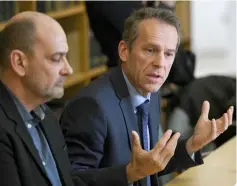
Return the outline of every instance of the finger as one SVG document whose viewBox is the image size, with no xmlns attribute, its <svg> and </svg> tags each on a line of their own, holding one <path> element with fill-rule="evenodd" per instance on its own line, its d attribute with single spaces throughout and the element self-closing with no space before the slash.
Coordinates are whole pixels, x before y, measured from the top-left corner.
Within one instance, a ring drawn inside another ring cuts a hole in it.
<svg viewBox="0 0 237 186">
<path fill-rule="evenodd" d="M 227 113 L 228 117 L 228 124 L 231 125 L 232 123 L 233 117 L 234 107 L 232 106 L 228 109 Z"/>
<path fill-rule="evenodd" d="M 200 115 L 201 119 L 208 120 L 208 118 L 210 107 L 210 103 L 208 101 L 204 101 L 202 107 L 201 117 Z"/>
<path fill-rule="evenodd" d="M 222 133 L 225 129 L 225 114 L 223 114 L 222 117 L 221 117 L 217 120 L 216 121 L 217 132 L 220 133 Z"/>
<path fill-rule="evenodd" d="M 219 133 L 223 133 L 228 127 L 228 116 L 225 112 L 222 117 L 216 121 L 217 127 L 217 129 Z"/>
<path fill-rule="evenodd" d="M 228 114 L 226 113 L 224 113 L 223 118 L 223 124 L 222 131 L 223 133 L 226 129 L 227 131 L 227 129 L 229 125 Z"/>
<path fill-rule="evenodd" d="M 211 141 L 215 140 L 218 135 L 217 134 L 217 127 L 216 120 L 214 119 L 212 119 L 211 124 L 212 128 L 211 126 L 211 137 L 210 135 L 211 140 L 209 141 Z"/>
<path fill-rule="evenodd" d="M 134 152 L 135 151 L 142 150 L 142 149 L 139 136 L 136 131 L 132 131 L 132 151 Z"/>
<path fill-rule="evenodd" d="M 154 147 L 155 148 L 153 148 L 156 153 L 159 153 L 161 150 L 162 152 L 162 150 L 166 145 L 166 144 L 170 138 L 172 134 L 172 129 L 171 131 L 170 129 L 166 131 L 161 138 Z"/>
<path fill-rule="evenodd" d="M 160 154 L 161 157 L 164 157 L 164 161 L 168 161 L 174 154 L 178 141 L 179 137 L 180 137 L 180 133 L 178 132 L 174 134 L 167 143 L 165 147 L 165 149 L 164 147 Z"/>
</svg>

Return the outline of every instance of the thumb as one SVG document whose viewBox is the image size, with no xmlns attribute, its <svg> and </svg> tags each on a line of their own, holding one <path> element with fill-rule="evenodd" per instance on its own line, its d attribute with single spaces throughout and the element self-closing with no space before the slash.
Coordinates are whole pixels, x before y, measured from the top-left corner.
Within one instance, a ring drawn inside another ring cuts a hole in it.
<svg viewBox="0 0 237 186">
<path fill-rule="evenodd" d="M 208 101 L 204 101 L 202 106 L 202 110 L 201 114 L 200 119 L 208 120 L 208 118 L 210 107 L 210 103 Z"/>
<path fill-rule="evenodd" d="M 142 149 L 139 136 L 136 131 L 132 131 L 132 150 L 133 152 L 139 149 Z"/>
</svg>

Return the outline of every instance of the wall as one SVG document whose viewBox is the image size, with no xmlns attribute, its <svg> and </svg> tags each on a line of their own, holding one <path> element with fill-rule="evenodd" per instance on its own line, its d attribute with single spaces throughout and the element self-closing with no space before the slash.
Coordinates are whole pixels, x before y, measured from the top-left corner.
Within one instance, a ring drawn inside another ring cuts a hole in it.
<svg viewBox="0 0 237 186">
<path fill-rule="evenodd" d="M 207 0 L 205 1 L 191 1 L 191 28 L 192 50 L 196 53 L 197 57 L 197 62 L 195 74 L 198 77 L 213 74 L 222 74 L 230 76 L 236 76 L 236 1 L 219 1 Z"/>
</svg>

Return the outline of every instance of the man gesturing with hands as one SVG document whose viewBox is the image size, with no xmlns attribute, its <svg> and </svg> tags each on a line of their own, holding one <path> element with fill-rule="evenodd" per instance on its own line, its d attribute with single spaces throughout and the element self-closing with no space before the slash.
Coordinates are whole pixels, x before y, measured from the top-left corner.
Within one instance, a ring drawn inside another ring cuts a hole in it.
<svg viewBox="0 0 237 186">
<path fill-rule="evenodd" d="M 81 90 L 77 96 L 69 102 L 60 120 L 65 138 L 68 148 L 68 153 L 74 170 L 79 171 L 87 169 L 110 167 L 116 165 L 125 165 L 128 184 L 135 186 L 159 186 L 158 176 L 174 171 L 186 169 L 203 163 L 199 150 L 205 145 L 214 139 L 227 128 L 232 121 L 233 108 L 231 107 L 222 117 L 217 120 L 208 120 L 209 104 L 207 101 L 203 103 L 203 109 L 199 120 L 197 123 L 192 137 L 188 139 L 181 139 L 179 133 L 172 134 L 171 130 L 166 131 L 159 141 L 158 136 L 160 118 L 160 104 L 159 89 L 166 79 L 171 69 L 180 40 L 180 26 L 178 18 L 171 11 L 153 8 L 143 8 L 136 11 L 129 16 L 125 22 L 123 37 L 118 46 L 118 52 L 120 59 L 120 66 L 113 69 L 101 77 L 97 79 L 85 88 Z"/>
<path fill-rule="evenodd" d="M 128 174 L 128 180 L 131 181 L 138 180 L 149 174 L 154 174 L 165 169 L 170 160 L 173 156 L 176 149 L 178 140 L 180 136 L 179 132 L 175 133 L 171 138 L 172 132 L 171 130 L 167 130 L 151 151 L 148 152 L 142 149 L 139 137 L 137 133 L 133 130 L 133 137 L 132 158 L 131 162 L 127 166 L 127 172 L 133 174 Z M 186 148 L 188 153 L 193 153 L 198 151 L 204 146 L 214 140 L 222 133 L 228 128 L 228 126 L 232 124 L 233 106 L 228 109 L 227 113 L 224 113 L 222 117 L 217 120 L 214 119 L 210 120 L 208 119 L 208 115 L 210 107 L 209 102 L 205 101 L 203 104 L 202 112 L 197 124 L 194 130 L 193 136 L 188 139 L 186 143 Z"/>
</svg>

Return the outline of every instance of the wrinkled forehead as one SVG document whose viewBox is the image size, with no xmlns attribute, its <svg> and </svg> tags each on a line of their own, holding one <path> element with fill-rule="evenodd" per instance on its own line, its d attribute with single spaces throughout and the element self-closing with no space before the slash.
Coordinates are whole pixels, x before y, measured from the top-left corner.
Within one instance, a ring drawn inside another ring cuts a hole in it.
<svg viewBox="0 0 237 186">
<path fill-rule="evenodd" d="M 150 42 L 164 43 L 162 44 L 169 45 L 166 47 L 171 48 L 176 48 L 178 41 L 178 33 L 175 27 L 174 26 L 164 22 L 153 19 L 149 19 L 141 22 L 138 26 L 137 33 L 138 37 L 137 37 L 140 41 L 142 40 Z"/>
</svg>

